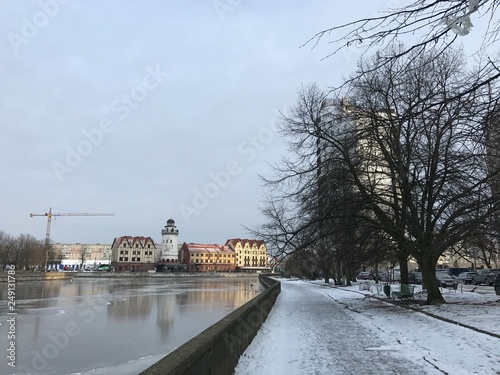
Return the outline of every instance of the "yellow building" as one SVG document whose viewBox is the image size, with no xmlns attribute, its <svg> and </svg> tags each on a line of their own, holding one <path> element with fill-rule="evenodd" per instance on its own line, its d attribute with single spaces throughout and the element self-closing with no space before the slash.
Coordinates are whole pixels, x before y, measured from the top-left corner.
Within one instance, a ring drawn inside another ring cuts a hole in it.
<svg viewBox="0 0 500 375">
<path fill-rule="evenodd" d="M 189 272 L 201 272 L 205 271 L 210 272 L 231 272 L 235 270 L 235 255 L 233 251 L 226 246 L 203 244 L 183 243 L 181 250 L 181 257 L 183 262 L 188 265 Z"/>
<path fill-rule="evenodd" d="M 265 244 L 263 240 L 236 239 L 227 239 L 225 246 L 229 247 L 235 253 L 236 259 L 236 271 L 259 272 L 270 271 L 270 268 L 268 264 L 268 256 Z"/>
</svg>

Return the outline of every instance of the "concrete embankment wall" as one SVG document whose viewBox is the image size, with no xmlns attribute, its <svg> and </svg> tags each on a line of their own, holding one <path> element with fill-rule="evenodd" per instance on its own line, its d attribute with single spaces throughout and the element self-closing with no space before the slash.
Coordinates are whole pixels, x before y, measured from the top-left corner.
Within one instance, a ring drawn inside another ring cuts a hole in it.
<svg viewBox="0 0 500 375">
<path fill-rule="evenodd" d="M 171 353 L 141 373 L 141 375 L 151 375 L 155 374 L 170 375 L 188 374 L 193 375 L 232 375 L 240 357 L 252 340 L 267 317 L 281 291 L 281 282 L 260 274 L 259 279 L 266 289 L 254 298 Z"/>
<path fill-rule="evenodd" d="M 74 278 L 79 278 L 83 279 L 90 278 L 174 278 L 213 277 L 245 277 L 247 278 L 256 277 L 256 275 L 252 273 L 184 273 L 180 272 L 164 273 L 155 273 L 139 272 L 135 273 L 129 272 L 42 272 L 20 271 L 16 271 L 14 278 L 16 282 L 27 281 L 41 281 L 64 280 L 70 280 Z M 0 282 L 8 282 L 8 271 L 0 272 Z"/>
<path fill-rule="evenodd" d="M 13 275 L 15 282 L 28 281 L 41 281 L 64 280 L 70 280 L 74 277 L 72 273 L 60 272 L 38 272 L 20 271 L 16 271 Z M 8 276 L 8 271 L 0 272 L 0 282 L 12 282 L 12 276 L 9 281 Z"/>
</svg>

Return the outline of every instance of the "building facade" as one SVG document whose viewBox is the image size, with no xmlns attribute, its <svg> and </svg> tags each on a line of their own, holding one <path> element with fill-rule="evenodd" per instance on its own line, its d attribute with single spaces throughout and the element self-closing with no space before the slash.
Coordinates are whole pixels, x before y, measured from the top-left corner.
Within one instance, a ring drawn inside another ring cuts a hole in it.
<svg viewBox="0 0 500 375">
<path fill-rule="evenodd" d="M 235 238 L 237 239 L 228 239 L 225 244 L 225 245 L 235 253 L 235 261 L 236 271 L 257 272 L 267 272 L 271 270 L 268 264 L 268 258 L 267 249 L 263 240 L 243 239 Z"/>
<path fill-rule="evenodd" d="M 235 271 L 235 254 L 231 249 L 226 246 L 222 246 L 215 244 L 191 244 L 184 243 L 181 248 L 181 257 L 184 263 L 188 265 L 188 272 L 231 272 Z"/>
<path fill-rule="evenodd" d="M 151 237 L 135 236 L 122 236 L 114 239 L 111 248 L 111 267 L 116 271 L 142 272 L 156 269 L 155 268 L 155 262 L 157 249 L 153 240 Z"/>
<path fill-rule="evenodd" d="M 83 244 L 79 243 L 71 244 L 66 244 L 56 243 L 52 245 L 53 252 L 57 259 L 51 259 L 51 261 L 57 260 L 59 264 L 59 269 L 62 266 L 68 266 L 74 269 L 80 269 L 81 267 L 94 269 L 103 264 L 110 264 L 111 260 L 111 245 L 107 244 Z"/>
<path fill-rule="evenodd" d="M 173 219 L 169 219 L 166 226 L 162 230 L 162 240 L 158 258 L 156 259 L 160 263 L 178 263 L 179 259 L 179 254 L 178 239 L 179 231 L 177 228 Z"/>
</svg>

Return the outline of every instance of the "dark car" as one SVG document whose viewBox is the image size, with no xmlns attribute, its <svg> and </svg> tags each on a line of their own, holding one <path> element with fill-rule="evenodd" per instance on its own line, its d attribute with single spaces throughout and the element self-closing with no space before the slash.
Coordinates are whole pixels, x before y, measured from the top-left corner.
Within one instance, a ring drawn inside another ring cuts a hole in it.
<svg viewBox="0 0 500 375">
<path fill-rule="evenodd" d="M 456 281 L 460 283 L 467 284 L 472 284 L 474 276 L 478 275 L 477 274 L 476 272 L 471 271 L 469 272 L 463 272 L 459 274 L 456 278 Z"/>
<path fill-rule="evenodd" d="M 473 277 L 473 281 L 471 282 L 475 285 L 482 284 L 484 283 L 487 286 L 491 286 L 495 280 L 495 277 L 500 273 L 500 269 L 483 269 L 478 272 L 478 274 Z"/>
<path fill-rule="evenodd" d="M 422 273 L 420 272 L 411 272 L 409 273 L 408 274 L 408 282 L 411 284 L 422 284 Z"/>
<path fill-rule="evenodd" d="M 369 273 L 369 279 L 371 280 L 380 281 L 384 281 L 382 282 L 388 281 L 388 277 L 386 272 L 374 270 Z"/>
<path fill-rule="evenodd" d="M 448 273 L 452 278 L 458 277 L 461 273 L 467 272 L 471 272 L 472 271 L 468 268 L 463 268 L 453 267 L 449 267 L 451 268 L 446 268 L 444 271 Z"/>
<path fill-rule="evenodd" d="M 500 296 L 500 272 L 496 277 L 494 283 L 495 294 Z"/>
<path fill-rule="evenodd" d="M 368 272 L 363 271 L 359 273 L 358 272 L 357 279 L 362 280 L 369 280 L 370 278 L 370 273 Z"/>
</svg>

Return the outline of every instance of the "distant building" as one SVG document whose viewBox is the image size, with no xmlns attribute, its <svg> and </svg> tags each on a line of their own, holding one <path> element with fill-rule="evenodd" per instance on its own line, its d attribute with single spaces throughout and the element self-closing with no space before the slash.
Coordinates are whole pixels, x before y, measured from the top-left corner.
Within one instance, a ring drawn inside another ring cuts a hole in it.
<svg viewBox="0 0 500 375">
<path fill-rule="evenodd" d="M 237 239 L 227 239 L 225 246 L 229 247 L 235 253 L 236 267 L 236 271 L 257 272 L 270 271 L 270 268 L 268 264 L 268 256 L 266 247 L 264 241 L 260 240 L 246 239 L 235 238 Z"/>
<path fill-rule="evenodd" d="M 161 263 L 178 263 L 179 259 L 179 254 L 178 239 L 179 231 L 177 228 L 173 219 L 169 219 L 166 226 L 162 230 L 162 240 L 159 255 L 157 261 Z"/>
<path fill-rule="evenodd" d="M 181 258 L 186 265 L 187 263 L 189 272 L 233 272 L 235 269 L 235 253 L 228 247 L 215 244 L 191 244 L 184 243 L 181 248 Z"/>
<path fill-rule="evenodd" d="M 110 264 L 111 260 L 111 245 L 107 244 L 83 244 L 79 243 L 69 244 L 54 243 L 52 247 L 55 259 L 50 259 L 49 264 L 57 260 L 60 265 L 59 267 L 67 265 L 74 269 L 79 269 L 83 265 L 84 268 L 96 268 L 103 264 Z"/>
<path fill-rule="evenodd" d="M 114 270 L 117 271 L 143 272 L 155 269 L 155 258 L 157 249 L 152 238 L 148 237 L 138 236 L 134 237 L 130 236 L 124 236 L 115 238 L 111 247 L 111 265 Z"/>
</svg>

